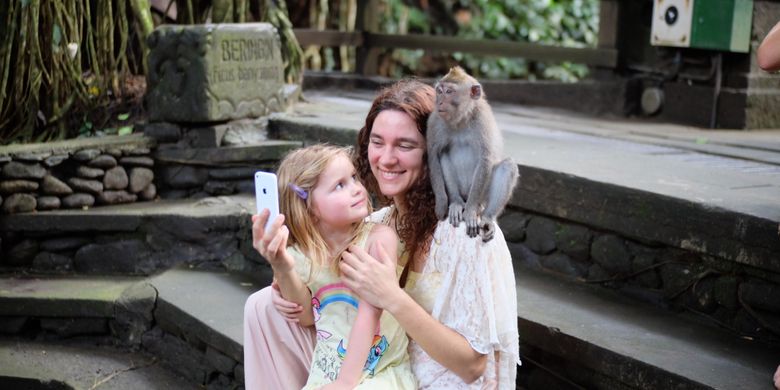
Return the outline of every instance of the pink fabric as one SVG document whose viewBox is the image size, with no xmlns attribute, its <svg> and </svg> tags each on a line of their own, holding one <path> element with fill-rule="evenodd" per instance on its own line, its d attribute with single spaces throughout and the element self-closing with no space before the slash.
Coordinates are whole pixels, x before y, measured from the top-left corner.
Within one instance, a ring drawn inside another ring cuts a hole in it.
<svg viewBox="0 0 780 390">
<path fill-rule="evenodd" d="M 250 295 L 245 304 L 244 313 L 244 360 L 245 386 L 246 390 L 269 389 L 301 389 L 307 380 L 316 338 L 315 328 L 304 328 L 295 323 L 288 323 L 273 306 L 271 298 L 272 290 L 270 286 Z"/>
</svg>

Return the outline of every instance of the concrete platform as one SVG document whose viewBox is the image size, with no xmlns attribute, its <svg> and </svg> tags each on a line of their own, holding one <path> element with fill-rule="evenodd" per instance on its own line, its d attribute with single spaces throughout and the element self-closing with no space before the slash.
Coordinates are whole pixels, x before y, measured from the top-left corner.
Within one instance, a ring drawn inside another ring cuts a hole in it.
<svg viewBox="0 0 780 390">
<path fill-rule="evenodd" d="M 644 242 L 654 242 L 712 255 L 773 272 L 780 272 L 780 241 L 777 228 L 780 223 L 780 129 L 749 132 L 721 130 L 703 130 L 690 127 L 613 118 L 592 118 L 566 112 L 495 103 L 493 107 L 504 138 L 505 154 L 514 158 L 520 168 L 521 178 L 519 188 L 510 204 L 525 209 L 617 232 Z M 296 106 L 292 113 L 273 117 L 268 125 L 272 135 L 286 139 L 352 144 L 370 106 L 373 91 L 307 91 L 307 103 Z"/>
<path fill-rule="evenodd" d="M 186 380 L 173 372 L 153 356 L 140 352 L 132 352 L 108 346 L 100 346 L 78 341 L 58 342 L 32 341 L 20 339 L 0 339 L 0 388 L 10 389 L 107 389 L 128 390 L 147 389 L 151 390 L 184 389 L 199 389 L 200 387 Z"/>
</svg>

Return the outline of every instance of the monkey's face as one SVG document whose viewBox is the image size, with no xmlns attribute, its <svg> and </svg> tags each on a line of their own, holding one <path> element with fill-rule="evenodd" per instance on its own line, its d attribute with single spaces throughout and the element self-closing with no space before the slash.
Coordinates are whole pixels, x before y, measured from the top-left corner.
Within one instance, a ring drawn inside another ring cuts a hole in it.
<svg viewBox="0 0 780 390">
<path fill-rule="evenodd" d="M 421 177 L 425 164 L 424 160 L 426 144 L 422 134 L 417 130 L 417 126 L 413 119 L 405 113 L 393 110 L 385 110 L 378 114 L 373 124 L 369 140 L 368 153 L 369 164 L 382 194 L 393 199 L 397 203 L 402 202 L 407 192 Z"/>
<path fill-rule="evenodd" d="M 468 96 L 463 96 L 464 94 L 459 85 L 455 83 L 441 81 L 436 85 L 436 110 L 439 116 L 446 120 L 451 120 L 458 111 L 463 99 L 468 100 Z M 468 88 L 461 88 L 466 90 L 465 94 L 467 95 Z"/>
</svg>

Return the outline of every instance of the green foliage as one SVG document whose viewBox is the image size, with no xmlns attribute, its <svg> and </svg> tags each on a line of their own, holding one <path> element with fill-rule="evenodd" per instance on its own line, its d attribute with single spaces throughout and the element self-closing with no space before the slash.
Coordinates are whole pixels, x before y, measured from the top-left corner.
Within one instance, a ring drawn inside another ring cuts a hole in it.
<svg viewBox="0 0 780 390">
<path fill-rule="evenodd" d="M 449 7 L 453 19 L 457 22 L 458 30 L 455 35 L 462 38 L 499 40 L 532 43 L 564 47 L 593 47 L 597 44 L 599 16 L 599 0 L 512 0 L 499 2 L 484 0 L 468 1 L 441 1 Z M 580 64 L 564 63 L 554 64 L 531 62 L 518 58 L 494 57 L 454 53 L 444 62 L 456 62 L 468 69 L 475 77 L 500 78 L 553 79 L 570 82 L 577 81 L 587 75 L 587 67 Z M 382 32 L 393 33 L 411 32 L 449 35 L 444 24 L 429 20 L 428 15 L 417 7 L 405 11 L 406 6 L 402 0 L 387 0 L 386 12 L 382 15 Z M 392 60 L 397 61 L 396 76 L 403 72 L 426 73 L 422 51 L 396 50 Z M 408 31 L 401 31 L 398 26 L 408 25 Z"/>
</svg>

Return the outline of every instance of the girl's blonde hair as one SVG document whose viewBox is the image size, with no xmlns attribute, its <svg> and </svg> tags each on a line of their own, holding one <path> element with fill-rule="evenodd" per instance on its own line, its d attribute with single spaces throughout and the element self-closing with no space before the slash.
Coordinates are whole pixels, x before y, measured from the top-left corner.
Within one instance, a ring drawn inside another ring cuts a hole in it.
<svg viewBox="0 0 780 390">
<path fill-rule="evenodd" d="M 351 148 L 319 144 L 291 151 L 281 162 L 277 172 L 278 180 L 278 188 L 280 196 L 280 212 L 285 215 L 285 224 L 291 233 L 288 239 L 288 245 L 296 245 L 303 254 L 311 259 L 314 266 L 331 265 L 339 273 L 337 265 L 343 251 L 350 245 L 356 243 L 359 233 L 363 228 L 365 221 L 361 221 L 353 225 L 351 240 L 342 248 L 334 248 L 335 257 L 331 257 L 329 249 L 324 239 L 316 227 L 316 222 L 312 207 L 312 192 L 318 182 L 319 177 L 331 161 L 341 155 L 351 160 Z M 292 188 L 291 184 L 306 192 L 306 200 Z M 369 213 L 373 210 L 368 203 Z"/>
</svg>

